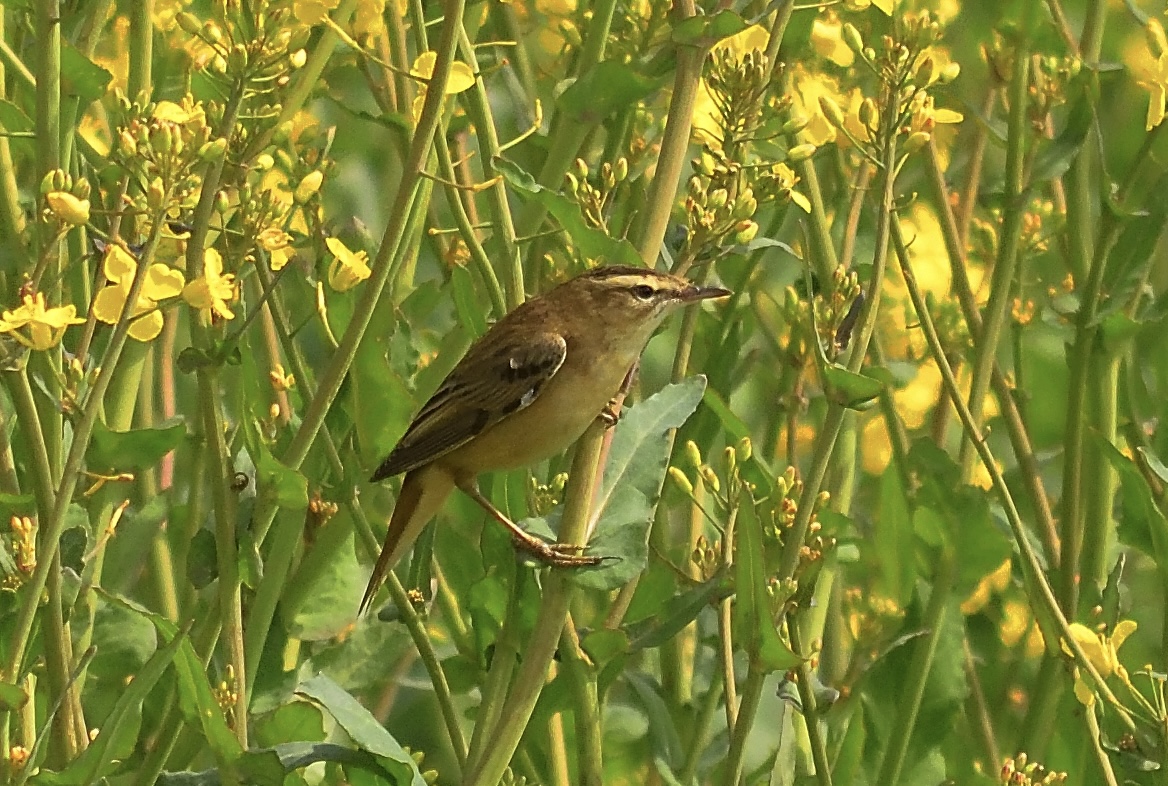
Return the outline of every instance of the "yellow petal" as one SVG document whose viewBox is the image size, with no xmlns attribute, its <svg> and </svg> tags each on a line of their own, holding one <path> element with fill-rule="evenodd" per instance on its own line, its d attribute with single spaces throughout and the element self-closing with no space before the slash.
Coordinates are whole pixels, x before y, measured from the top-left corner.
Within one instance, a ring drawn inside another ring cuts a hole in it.
<svg viewBox="0 0 1168 786">
<path fill-rule="evenodd" d="M 73 225 L 82 225 L 88 222 L 90 214 L 90 204 L 88 200 L 79 199 L 71 193 L 60 191 L 55 191 L 47 194 L 45 199 L 52 213 L 66 223 Z"/>
<path fill-rule="evenodd" d="M 1080 677 L 1077 674 L 1074 681 L 1074 693 L 1079 702 L 1087 707 L 1091 707 L 1094 703 L 1096 699 L 1095 693 L 1087 683 Z"/>
<path fill-rule="evenodd" d="M 181 272 L 159 263 L 154 263 L 147 272 L 146 280 L 143 284 L 142 295 L 147 298 L 156 301 L 178 296 L 182 291 L 186 282 Z"/>
<path fill-rule="evenodd" d="M 96 295 L 93 302 L 93 312 L 97 319 L 108 324 L 116 324 L 120 317 L 126 300 L 126 293 L 118 286 L 107 286 L 100 290 Z"/>
<path fill-rule="evenodd" d="M 872 4 L 886 15 L 891 16 L 893 12 L 895 3 L 894 0 L 872 0 Z"/>
<path fill-rule="evenodd" d="M 451 72 L 448 79 L 445 91 L 447 95 L 459 93 L 468 89 L 475 84 L 475 78 L 473 70 L 467 64 L 460 61 L 455 61 L 452 65 Z"/>
<path fill-rule="evenodd" d="M 135 319 L 130 323 L 129 336 L 141 342 L 149 342 L 156 338 L 161 332 L 164 325 L 164 319 L 162 313 L 156 309 Z"/>
<path fill-rule="evenodd" d="M 411 69 L 410 73 L 414 76 L 427 81 L 432 76 L 437 56 L 436 52 L 429 50 L 418 55 Z"/>
<path fill-rule="evenodd" d="M 170 101 L 160 101 L 156 106 L 153 115 L 154 119 L 158 120 L 171 122 L 177 124 L 182 124 L 188 121 L 192 117 L 192 113 L 186 110 L 178 104 Z"/>
<path fill-rule="evenodd" d="M 110 244 L 107 248 L 104 261 L 104 271 L 107 279 L 116 283 L 124 283 L 128 286 L 137 268 L 137 263 L 134 257 L 119 244 Z"/>
<path fill-rule="evenodd" d="M 808 198 L 800 192 L 792 190 L 790 193 L 790 197 L 793 202 L 809 214 L 812 212 L 812 206 Z"/>
<path fill-rule="evenodd" d="M 933 120 L 939 124 L 951 124 L 963 122 L 964 117 L 961 113 L 953 110 L 945 109 L 935 109 L 933 113 Z"/>
<path fill-rule="evenodd" d="M 1126 619 L 1118 622 L 1110 638 L 1113 646 L 1117 651 L 1130 635 L 1135 632 L 1138 626 L 1135 621 Z"/>
</svg>

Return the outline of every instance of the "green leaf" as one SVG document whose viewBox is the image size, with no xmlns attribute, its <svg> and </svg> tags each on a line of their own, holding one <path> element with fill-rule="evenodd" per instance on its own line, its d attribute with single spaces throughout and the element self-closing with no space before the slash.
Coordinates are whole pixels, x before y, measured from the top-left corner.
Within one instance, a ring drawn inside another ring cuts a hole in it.
<svg viewBox="0 0 1168 786">
<path fill-rule="evenodd" d="M 207 529 L 201 527 L 191 540 L 186 563 L 187 577 L 195 589 L 203 589 L 216 579 L 218 575 L 218 568 L 216 548 L 214 533 Z"/>
<path fill-rule="evenodd" d="M 257 494 L 270 495 L 279 507 L 291 510 L 302 510 L 309 505 L 307 479 L 301 472 L 292 469 L 275 458 L 266 446 L 260 443 L 257 457 L 255 457 Z"/>
<path fill-rule="evenodd" d="M 17 685 L 4 682 L 0 682 L 0 709 L 11 712 L 21 709 L 28 700 L 27 694 L 23 688 Z"/>
<path fill-rule="evenodd" d="M 331 714 L 348 735 L 361 749 L 400 765 L 393 768 L 397 783 L 415 786 L 426 786 L 416 764 L 386 729 L 351 695 L 330 678 L 319 674 L 301 683 L 296 692 L 318 704 Z"/>
<path fill-rule="evenodd" d="M 244 759 L 255 759 L 258 767 L 267 768 L 268 754 L 275 754 L 285 774 L 290 773 L 318 762 L 329 762 L 341 764 L 347 767 L 356 767 L 385 779 L 395 786 L 407 786 L 418 781 L 411 781 L 409 773 L 394 765 L 388 765 L 373 754 L 325 742 L 292 742 L 265 749 L 251 750 L 244 754 Z M 218 786 L 222 781 L 218 770 L 199 771 L 163 772 L 157 781 L 160 786 Z M 260 774 L 268 774 L 266 769 Z"/>
<path fill-rule="evenodd" d="M 1162 573 L 1168 576 L 1168 520 L 1158 506 L 1147 481 L 1134 463 L 1098 433 L 1093 433 L 1092 437 L 1097 449 L 1101 450 L 1119 476 L 1121 495 L 1122 511 L 1117 530 L 1119 540 L 1128 545 L 1140 549 L 1153 558 Z"/>
<path fill-rule="evenodd" d="M 117 771 L 123 762 L 134 750 L 142 718 L 141 705 L 176 656 L 185 637 L 176 636 L 173 640 L 156 651 L 126 686 L 101 724 L 99 733 L 92 743 L 61 772 L 40 771 L 36 782 L 48 786 L 81 786 L 90 784 Z"/>
<path fill-rule="evenodd" d="M 461 265 L 454 265 L 451 271 L 451 284 L 456 312 L 460 323 L 465 327 L 473 338 L 477 338 L 485 333 L 488 327 L 486 317 L 487 309 L 478 303 L 475 291 L 474 277 L 466 267 Z"/>
<path fill-rule="evenodd" d="M 364 573 L 358 564 L 354 549 L 354 533 L 350 517 L 346 514 L 338 514 L 317 530 L 312 547 L 307 552 L 290 581 L 280 607 L 289 635 L 307 641 L 321 641 L 333 638 L 352 623 L 357 610 L 357 600 L 365 584 Z"/>
<path fill-rule="evenodd" d="M 828 363 L 821 369 L 825 385 L 825 392 L 830 400 L 847 408 L 859 411 L 867 410 L 883 390 L 883 383 L 874 377 L 852 372 L 838 363 Z"/>
<path fill-rule="evenodd" d="M 155 466 L 161 459 L 180 445 L 186 436 L 186 425 L 180 420 L 171 425 L 154 428 L 144 428 L 121 432 L 111 431 L 98 419 L 94 426 L 93 435 L 86 454 L 87 465 L 94 471 L 117 472 L 139 470 Z"/>
<path fill-rule="evenodd" d="M 665 83 L 665 79 L 652 79 L 641 74 L 630 65 L 614 60 L 607 60 L 598 64 L 567 87 L 557 99 L 557 107 L 569 121 L 587 125 L 597 124 L 615 112 L 634 104 L 657 90 Z"/>
<path fill-rule="evenodd" d="M 104 95 L 113 77 L 109 71 L 98 66 L 66 41 L 62 41 L 61 50 L 61 88 L 63 94 L 80 97 L 82 108 Z"/>
<path fill-rule="evenodd" d="M 574 578 L 580 585 L 605 590 L 621 586 L 643 571 L 648 560 L 648 534 L 661 491 L 670 449 L 669 431 L 681 426 L 697 408 L 706 384 L 705 377 L 695 376 L 668 386 L 624 413 L 614 432 L 602 483 L 594 503 L 597 524 L 589 544 L 589 553 L 619 558 L 577 571 Z"/>
<path fill-rule="evenodd" d="M 736 644 L 747 651 L 753 665 L 768 671 L 784 671 L 799 665 L 802 661 L 778 635 L 767 589 L 767 579 L 764 568 L 764 547 L 762 527 L 757 515 L 754 502 L 748 489 L 743 488 L 738 501 L 737 536 L 735 570 L 736 601 L 733 620 L 733 633 Z"/>
<path fill-rule="evenodd" d="M 1036 157 L 1031 170 L 1030 183 L 1026 186 L 1027 190 L 1037 185 L 1060 177 L 1067 171 L 1086 139 L 1092 123 L 1092 111 L 1089 99 L 1084 89 L 1072 106 L 1067 119 L 1067 124 L 1055 139 L 1043 145 Z"/>
<path fill-rule="evenodd" d="M 613 238 L 603 231 L 590 226 L 586 223 L 576 202 L 566 196 L 542 186 L 527 172 L 513 162 L 503 157 L 495 157 L 492 162 L 496 170 L 503 175 L 510 186 L 540 204 L 556 219 L 583 256 L 593 259 L 602 259 L 611 264 L 642 266 L 642 260 L 629 240 Z"/>
<path fill-rule="evenodd" d="M 1163 483 L 1168 484 L 1168 467 L 1148 448 L 1140 446 L 1136 448 L 1136 454 L 1138 454 L 1147 468 Z"/>
<path fill-rule="evenodd" d="M 725 10 L 711 16 L 695 15 L 674 26 L 672 34 L 672 41 L 679 45 L 695 46 L 709 48 L 724 39 L 737 34 L 748 26 L 744 19 L 733 11 Z"/>
<path fill-rule="evenodd" d="M 682 743 L 672 716 L 662 696 L 660 687 L 646 675 L 636 671 L 630 671 L 625 674 L 625 679 L 640 702 L 649 722 L 649 733 L 651 746 L 655 756 L 661 759 L 674 771 L 682 765 Z"/>
<path fill-rule="evenodd" d="M 697 584 L 667 600 L 657 614 L 625 626 L 624 630 L 628 639 L 628 650 L 632 652 L 662 645 L 695 619 L 703 609 L 733 594 L 733 589 L 727 576 L 716 576 L 707 581 Z"/>
<path fill-rule="evenodd" d="M 0 130 L 9 134 L 33 132 L 35 127 L 33 122 L 19 106 L 8 100 L 0 99 Z"/>
</svg>

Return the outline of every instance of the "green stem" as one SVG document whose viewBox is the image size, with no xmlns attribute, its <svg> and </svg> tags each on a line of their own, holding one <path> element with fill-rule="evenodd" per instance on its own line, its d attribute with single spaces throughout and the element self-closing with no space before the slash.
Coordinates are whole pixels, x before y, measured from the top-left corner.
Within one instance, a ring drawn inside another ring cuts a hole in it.
<svg viewBox="0 0 1168 786">
<path fill-rule="evenodd" d="M 693 728 L 693 736 L 687 748 L 683 767 L 679 779 L 682 784 L 690 784 L 694 782 L 701 756 L 706 747 L 713 717 L 717 710 L 722 693 L 723 682 L 715 672 L 712 676 L 711 684 L 703 697 Z"/>
<path fill-rule="evenodd" d="M 1010 107 L 1007 142 L 1005 182 L 1005 209 L 998 253 L 992 272 L 989 296 L 981 331 L 976 344 L 968 406 L 979 430 L 983 423 L 984 403 L 1014 288 L 1013 284 L 1018 264 L 1022 225 L 1026 206 L 1024 201 L 1026 142 L 1030 129 L 1028 115 L 1029 51 L 1020 39 L 1013 53 L 1013 64 L 1008 98 Z M 967 480 L 972 472 L 974 455 L 972 441 L 969 437 L 963 440 L 958 460 Z"/>
<path fill-rule="evenodd" d="M 693 112 L 702 74 L 703 64 L 707 53 L 705 49 L 682 45 L 677 52 L 677 62 L 672 93 L 655 174 L 646 197 L 646 210 L 642 220 L 637 247 L 639 254 L 647 267 L 656 267 L 673 207 L 675 193 L 686 161 L 692 127 Z M 674 5 L 675 21 L 680 22 L 696 15 L 694 0 L 678 0 Z"/>
<path fill-rule="evenodd" d="M 877 786 L 893 786 L 899 782 L 928 679 L 951 605 L 956 573 L 956 557 L 946 545 L 942 552 L 922 624 L 928 633 L 917 640 L 908 670 L 904 677 L 903 687 L 893 723 L 888 735 L 889 742 L 876 781 Z"/>
<path fill-rule="evenodd" d="M 596 670 L 580 646 L 579 638 L 570 617 L 561 634 L 562 665 L 566 672 L 572 687 L 578 755 L 578 774 L 576 782 L 580 786 L 602 786 L 603 780 L 602 730 Z"/>
<path fill-rule="evenodd" d="M 1049 584 L 1006 482 L 984 437 L 977 431 L 971 414 L 960 393 L 953 371 L 944 353 L 933 322 L 915 278 L 909 254 L 898 224 L 894 222 L 892 236 L 903 277 L 930 351 L 941 372 L 943 383 L 992 480 L 994 489 L 999 496 L 1009 526 L 1022 559 L 1021 564 L 1030 600 L 1054 623 L 1054 630 L 1043 630 L 1050 649 L 1059 638 L 1070 648 L 1077 666 L 1089 674 L 1097 690 L 1113 707 L 1128 728 L 1135 728 L 1131 715 L 1117 698 L 1071 633 L 1068 622 Z M 1045 621 L 1040 613 L 1037 619 Z"/>
<path fill-rule="evenodd" d="M 545 682 L 549 664 L 555 652 L 567 617 L 570 600 L 576 589 L 568 571 L 552 569 L 545 578 L 543 595 L 532 633 L 521 657 L 519 670 L 500 713 L 498 725 L 489 732 L 490 745 L 465 782 L 469 786 L 494 786 L 498 783 L 518 746 Z M 560 531 L 560 542 L 581 545 L 586 542 L 590 508 L 604 443 L 604 426 L 597 422 L 592 425 L 577 444 L 567 489 Z"/>
<path fill-rule="evenodd" d="M 811 674 L 810 667 L 805 661 L 797 669 L 796 683 L 802 707 L 801 711 L 805 724 L 814 764 L 816 781 L 821 786 L 832 786 L 831 770 L 827 755 L 826 745 L 819 721 L 819 711 L 814 691 L 811 686 Z M 807 653 L 797 622 L 792 620 L 787 626 L 795 653 Z"/>
<path fill-rule="evenodd" d="M 0 140 L 0 235 L 15 240 L 23 234 L 26 222 L 19 200 L 19 192 L 8 138 L 4 135 Z M 0 58 L 0 101 L 6 98 L 6 71 L 4 61 Z M 5 14 L 0 13 L 0 45 L 5 41 Z"/>
<path fill-rule="evenodd" d="M 742 778 L 746 741 L 755 719 L 760 702 L 767 672 L 752 662 L 742 689 L 742 700 L 737 712 L 733 730 L 730 737 L 730 745 L 724 771 L 726 786 L 737 786 Z"/>
</svg>

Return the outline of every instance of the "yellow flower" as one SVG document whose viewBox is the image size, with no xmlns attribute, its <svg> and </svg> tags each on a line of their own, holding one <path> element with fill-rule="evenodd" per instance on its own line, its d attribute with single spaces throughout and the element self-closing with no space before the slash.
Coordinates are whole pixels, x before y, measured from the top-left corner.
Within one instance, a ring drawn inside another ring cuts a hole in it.
<svg viewBox="0 0 1168 786">
<path fill-rule="evenodd" d="M 696 141 L 707 144 L 716 149 L 720 149 L 721 131 L 721 114 L 703 78 L 696 96 L 692 118 L 692 134 Z M 765 51 L 769 37 L 769 31 L 756 23 L 735 35 L 727 38 L 718 43 L 714 51 L 728 49 L 740 57 L 753 50 Z"/>
<path fill-rule="evenodd" d="M 437 53 L 431 50 L 422 53 L 416 58 L 409 73 L 424 83 L 414 100 L 412 107 L 413 117 L 415 121 L 419 118 L 426 95 L 426 86 L 432 77 L 437 57 Z M 450 74 L 448 78 L 444 94 L 449 95 L 460 93 L 470 88 L 475 82 L 475 74 L 468 64 L 456 60 L 452 65 Z"/>
<path fill-rule="evenodd" d="M 792 70 L 792 78 L 795 89 L 793 95 L 796 113 L 808 119 L 808 123 L 799 136 L 800 141 L 821 147 L 835 140 L 837 135 L 836 129 L 823 113 L 820 98 L 825 97 L 839 103 L 839 85 L 836 79 L 820 74 L 809 72 L 801 65 L 796 65 Z"/>
<path fill-rule="evenodd" d="M 202 276 L 188 283 L 182 290 L 182 297 L 192 308 L 203 309 L 210 309 L 215 315 L 224 319 L 231 319 L 235 316 L 228 306 L 228 302 L 236 298 L 235 274 L 224 274 L 222 257 L 216 249 L 209 248 L 204 250 L 204 268 Z"/>
<path fill-rule="evenodd" d="M 88 222 L 90 214 L 90 204 L 88 200 L 80 199 L 72 194 L 64 191 L 52 191 L 44 197 L 51 212 L 59 219 L 70 225 L 82 225 Z"/>
<path fill-rule="evenodd" d="M 261 248 L 265 249 L 269 255 L 270 268 L 277 272 L 283 268 L 293 256 L 294 252 L 290 245 L 292 239 L 290 235 L 281 229 L 274 227 L 270 227 L 260 232 L 257 240 Z"/>
<path fill-rule="evenodd" d="M 352 252 L 343 242 L 337 238 L 326 238 L 326 245 L 334 257 L 328 271 L 328 280 L 333 289 L 339 292 L 344 292 L 352 288 L 362 281 L 370 277 L 371 271 L 368 265 L 368 257 L 365 251 Z"/>
<path fill-rule="evenodd" d="M 1168 97 L 1168 51 L 1159 56 L 1139 84 L 1150 92 L 1149 103 L 1146 116 L 1145 129 L 1150 130 L 1158 126 L 1164 119 L 1166 112 L 1166 97 Z"/>
<path fill-rule="evenodd" d="M 85 320 L 76 316 L 76 309 L 73 304 L 46 309 L 46 301 L 43 293 L 38 292 L 34 294 L 25 294 L 21 306 L 13 310 L 4 312 L 0 324 L 0 333 L 9 333 L 23 345 L 34 350 L 46 350 L 56 345 L 60 340 L 67 326 L 84 323 Z M 16 331 L 27 327 L 27 335 Z"/>
<path fill-rule="evenodd" d="M 201 102 L 195 102 L 191 95 L 187 94 L 182 105 L 169 101 L 160 101 L 155 107 L 153 114 L 154 119 L 178 125 L 182 125 L 197 118 L 205 122 L 205 114 Z"/>
<path fill-rule="evenodd" d="M 1071 635 L 1079 644 L 1085 655 L 1102 677 L 1106 678 L 1114 673 L 1126 681 L 1127 677 L 1126 671 L 1118 659 L 1117 651 L 1131 634 L 1137 629 L 1137 623 L 1131 620 L 1123 620 L 1118 622 L 1110 636 L 1103 633 L 1098 633 L 1079 623 L 1072 623 L 1069 627 Z M 1073 651 L 1064 640 L 1061 647 L 1066 654 L 1071 655 Z"/>
<path fill-rule="evenodd" d="M 337 7 L 339 0 L 296 0 L 293 4 L 293 14 L 300 23 L 311 27 L 321 23 L 328 17 L 329 13 Z"/>
<path fill-rule="evenodd" d="M 128 334 L 138 341 L 147 342 L 153 340 L 161 332 L 164 321 L 158 306 L 159 301 L 178 296 L 182 292 L 184 281 L 182 273 L 163 264 L 153 263 L 147 272 L 138 299 L 130 313 L 132 319 Z M 103 263 L 104 273 L 110 284 L 98 292 L 93 302 L 93 312 L 97 319 L 108 324 L 116 324 L 120 319 L 136 274 L 138 261 L 120 245 L 111 244 L 107 247 Z"/>
<path fill-rule="evenodd" d="M 853 64 L 855 55 L 852 49 L 841 39 L 842 23 L 835 14 L 829 14 L 824 17 L 819 17 L 814 20 L 811 32 L 811 44 L 819 55 L 842 67 L 849 67 Z"/>
<path fill-rule="evenodd" d="M 359 0 L 353 20 L 353 30 L 358 35 L 378 35 L 385 29 L 384 24 L 385 0 Z"/>
<path fill-rule="evenodd" d="M 1005 590 L 1009 583 L 1011 572 L 1011 559 L 1006 559 L 999 567 L 982 578 L 969 597 L 962 602 L 960 607 L 962 614 L 969 615 L 974 614 L 984 608 L 994 593 L 999 593 Z"/>
</svg>

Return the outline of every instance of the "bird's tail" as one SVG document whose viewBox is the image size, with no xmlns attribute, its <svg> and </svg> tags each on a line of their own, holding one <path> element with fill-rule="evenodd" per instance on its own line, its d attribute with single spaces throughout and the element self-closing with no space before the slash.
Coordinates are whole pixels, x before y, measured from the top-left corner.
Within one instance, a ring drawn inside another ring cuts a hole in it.
<svg viewBox="0 0 1168 786">
<path fill-rule="evenodd" d="M 441 508 L 444 502 L 454 487 L 454 480 L 449 474 L 430 464 L 409 472 L 404 476 L 402 488 L 394 508 L 383 545 L 361 602 L 359 613 L 363 613 L 367 610 L 389 571 L 412 545 L 425 526 Z"/>
</svg>

